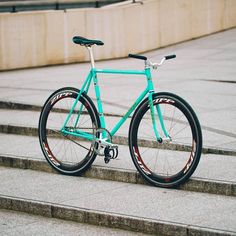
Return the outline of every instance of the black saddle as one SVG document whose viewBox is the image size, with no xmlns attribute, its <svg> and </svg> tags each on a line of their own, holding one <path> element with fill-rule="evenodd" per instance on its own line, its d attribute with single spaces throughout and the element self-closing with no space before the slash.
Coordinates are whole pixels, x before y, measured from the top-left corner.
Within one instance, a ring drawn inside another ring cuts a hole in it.
<svg viewBox="0 0 236 236">
<path fill-rule="evenodd" d="M 95 44 L 98 45 L 104 45 L 104 43 L 103 42 L 99 40 L 95 40 L 87 39 L 83 37 L 79 36 L 74 36 L 73 38 L 73 42 L 76 44 L 78 44 L 82 46 L 91 46 Z"/>
</svg>

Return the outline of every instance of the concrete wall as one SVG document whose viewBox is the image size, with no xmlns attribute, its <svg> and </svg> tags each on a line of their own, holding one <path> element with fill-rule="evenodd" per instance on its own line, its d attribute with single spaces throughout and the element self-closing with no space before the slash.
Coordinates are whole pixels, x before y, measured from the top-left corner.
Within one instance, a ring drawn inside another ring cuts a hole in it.
<svg viewBox="0 0 236 236">
<path fill-rule="evenodd" d="M 41 66 L 45 65 L 66 63 L 88 61 L 87 51 L 83 47 L 73 44 L 71 40 L 74 35 L 79 35 L 90 38 L 100 39 L 106 44 L 101 47 L 95 46 L 95 59 L 103 59 L 125 57 L 130 53 L 139 53 L 209 34 L 236 26 L 236 0 L 143 0 L 144 4 L 125 4 L 108 8 L 92 9 L 81 9 L 62 11 L 48 11 L 9 13 L 4 13 L 0 14 L 0 70 L 5 70 L 19 68 Z"/>
</svg>

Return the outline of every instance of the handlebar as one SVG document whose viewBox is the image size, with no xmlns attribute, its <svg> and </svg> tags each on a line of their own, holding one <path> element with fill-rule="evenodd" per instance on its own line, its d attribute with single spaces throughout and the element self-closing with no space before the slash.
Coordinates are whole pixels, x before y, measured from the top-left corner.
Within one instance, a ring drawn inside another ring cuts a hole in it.
<svg viewBox="0 0 236 236">
<path fill-rule="evenodd" d="M 176 58 L 176 55 L 175 54 L 171 55 L 165 56 L 166 61 L 167 60 Z"/>
<path fill-rule="evenodd" d="M 134 54 L 130 54 L 127 56 L 132 58 L 144 60 L 146 61 L 147 59 L 147 57 L 140 55 Z"/>
<path fill-rule="evenodd" d="M 160 66 L 165 62 L 163 61 L 168 60 L 176 58 L 176 55 L 174 54 L 171 55 L 168 55 L 162 58 L 162 60 L 158 63 L 152 63 L 151 61 L 147 60 L 146 63 L 147 68 L 148 67 L 152 67 L 153 69 L 157 69 L 159 65 Z"/>
<path fill-rule="evenodd" d="M 128 56 L 132 58 L 144 60 L 145 62 L 146 69 L 147 67 L 151 68 L 150 67 L 154 69 L 156 69 L 163 64 L 165 60 L 168 60 L 176 58 L 176 55 L 174 54 L 168 55 L 162 58 L 162 60 L 158 63 L 153 63 L 144 56 L 135 54 L 129 54 Z"/>
</svg>

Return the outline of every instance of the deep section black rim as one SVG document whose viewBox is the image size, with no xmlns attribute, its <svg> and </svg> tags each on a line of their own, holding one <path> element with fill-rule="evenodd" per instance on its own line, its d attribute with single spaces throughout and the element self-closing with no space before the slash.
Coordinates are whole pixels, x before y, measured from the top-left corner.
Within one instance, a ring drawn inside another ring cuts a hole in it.
<svg viewBox="0 0 236 236">
<path fill-rule="evenodd" d="M 139 126 L 142 119 L 145 114 L 149 109 L 147 101 L 142 104 L 139 108 L 139 112 L 135 113 L 134 122 L 130 125 L 132 126 L 131 130 L 131 142 L 130 149 L 132 157 L 136 166 L 141 173 L 149 182 L 153 182 L 154 184 L 169 185 L 178 184 L 182 180 L 187 179 L 192 173 L 196 167 L 198 163 L 200 157 L 199 153 L 201 152 L 201 131 L 199 134 L 199 124 L 195 114 L 186 102 L 175 97 L 168 95 L 160 95 L 154 97 L 155 105 L 165 103 L 164 100 L 162 102 L 156 102 L 160 97 L 159 101 L 163 98 L 166 99 L 171 99 L 175 101 L 174 106 L 183 112 L 188 121 L 191 128 L 192 136 L 193 137 L 192 142 L 192 151 L 184 167 L 177 173 L 171 176 L 165 176 L 159 175 L 149 169 L 143 160 L 139 150 L 137 137 L 138 133 Z"/>
<path fill-rule="evenodd" d="M 47 101 L 42 111 L 42 114 L 40 120 L 40 126 L 39 124 L 40 130 L 40 141 L 43 152 L 46 158 L 51 165 L 55 168 L 60 171 L 71 172 L 77 172 L 86 167 L 86 166 L 91 164 L 96 156 L 91 145 L 86 156 L 79 162 L 73 165 L 69 165 L 62 162 L 58 160 L 51 150 L 49 145 L 48 143 L 47 134 L 46 129 L 47 131 L 47 121 L 48 117 L 54 106 L 58 102 L 63 99 L 70 98 L 76 99 L 78 94 L 78 91 L 70 90 L 63 90 L 56 92 L 47 100 Z M 86 107 L 87 113 L 90 116 L 92 124 L 94 124 L 94 128 L 98 126 L 96 115 L 92 106 L 88 100 L 83 96 L 81 96 L 79 100 L 80 102 L 84 104 L 84 107 Z M 66 96 L 62 96 L 60 97 L 61 94 L 69 94 Z"/>
</svg>

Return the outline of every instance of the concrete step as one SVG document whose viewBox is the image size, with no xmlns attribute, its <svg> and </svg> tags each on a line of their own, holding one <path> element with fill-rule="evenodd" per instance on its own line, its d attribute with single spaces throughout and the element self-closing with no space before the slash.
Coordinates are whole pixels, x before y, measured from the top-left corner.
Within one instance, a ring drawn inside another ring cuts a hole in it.
<svg viewBox="0 0 236 236">
<path fill-rule="evenodd" d="M 24 212 L 83 223 L 93 224 L 103 226 L 159 235 L 236 235 L 236 198 L 232 197 L 182 191 L 171 189 L 164 189 L 148 186 L 101 180 L 79 177 L 73 177 L 35 171 L 0 167 L 1 178 L 0 185 L 0 207 L 4 209 Z"/>
<path fill-rule="evenodd" d="M 0 115 L 1 119 L 0 124 L 0 133 L 18 134 L 31 135 L 38 135 L 38 124 L 40 113 L 40 107 L 36 105 L 29 105 L 17 103 L 8 102 L 1 102 L 0 107 L 5 108 L 0 110 Z M 224 146 L 213 146 L 209 145 L 215 140 L 216 144 L 220 139 L 222 143 L 222 135 L 212 134 L 213 131 L 207 129 L 203 129 L 203 153 L 236 156 L 236 150 L 233 146 L 229 148 L 225 148 Z M 127 145 L 128 141 L 127 137 L 128 137 L 129 126 L 131 118 L 128 118 L 124 124 L 119 130 L 114 137 L 113 141 L 118 144 Z M 107 114 L 106 121 L 108 130 L 111 130 L 120 119 L 122 115 L 116 114 Z M 225 134 L 228 137 L 224 137 L 224 143 L 227 139 L 232 140 L 231 139 L 235 140 L 234 136 L 230 137 Z M 145 142 L 147 146 L 149 142 Z M 21 110 L 25 108 L 27 110 Z M 151 141 L 149 145 L 152 145 Z"/>
<path fill-rule="evenodd" d="M 0 227 L 1 235 L 13 236 L 18 235 L 68 235 L 73 236 L 77 235 L 86 236 L 102 235 L 106 236 L 113 235 L 119 235 L 124 236 L 122 235 L 133 236 L 135 235 L 142 236 L 147 235 L 145 234 L 124 230 L 116 229 L 81 223 L 70 221 L 62 220 L 54 218 L 45 217 L 38 215 L 29 214 L 17 211 L 15 211 L 0 209 Z"/>
<path fill-rule="evenodd" d="M 180 189 L 226 195 L 236 196 L 236 179 L 235 172 L 236 158 L 228 156 L 209 154 L 202 154 L 201 160 L 196 170 L 190 180 L 179 188 Z M 52 169 L 46 161 L 40 149 L 38 138 L 33 136 L 29 136 L 6 134 L 0 134 L 1 145 L 0 148 L 0 165 L 3 166 L 27 169 L 40 170 L 38 171 L 52 172 Z M 103 158 L 98 156 L 92 166 L 84 175 L 86 177 L 109 180 L 132 183 L 139 183 L 146 184 L 137 172 L 129 153 L 128 147 L 124 145 L 119 145 L 119 155 L 117 159 L 111 161 L 107 164 L 105 164 Z"/>
</svg>

